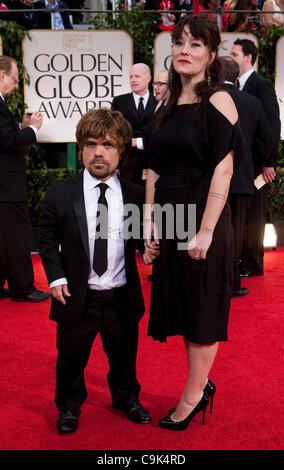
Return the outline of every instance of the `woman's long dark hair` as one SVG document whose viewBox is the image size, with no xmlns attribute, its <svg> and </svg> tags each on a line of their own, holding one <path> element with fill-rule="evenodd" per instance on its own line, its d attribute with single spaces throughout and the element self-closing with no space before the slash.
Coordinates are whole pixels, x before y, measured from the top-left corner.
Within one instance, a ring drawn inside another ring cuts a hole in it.
<svg viewBox="0 0 284 470">
<path fill-rule="evenodd" d="M 204 45 L 208 47 L 210 57 L 212 52 L 216 53 L 214 60 L 208 67 L 206 71 L 206 75 L 204 80 L 196 84 L 195 91 L 197 98 L 197 106 L 193 109 L 197 115 L 213 93 L 221 89 L 224 89 L 223 80 L 222 66 L 217 55 L 219 46 L 221 42 L 221 38 L 219 30 L 216 24 L 205 15 L 190 16 L 183 17 L 172 31 L 172 43 L 181 38 L 185 26 L 188 26 L 191 34 L 194 38 L 203 40 Z M 172 64 L 169 71 L 169 89 L 170 95 L 166 104 L 156 116 L 156 126 L 159 127 L 169 114 L 171 114 L 177 103 L 182 90 L 182 85 L 180 75 L 174 69 Z"/>
</svg>

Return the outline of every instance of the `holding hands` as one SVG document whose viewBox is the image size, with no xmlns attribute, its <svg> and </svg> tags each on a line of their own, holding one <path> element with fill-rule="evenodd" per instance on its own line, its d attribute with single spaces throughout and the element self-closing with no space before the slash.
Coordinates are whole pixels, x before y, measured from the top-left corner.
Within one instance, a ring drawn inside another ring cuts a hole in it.
<svg viewBox="0 0 284 470">
<path fill-rule="evenodd" d="M 159 254 L 160 253 L 159 248 L 159 242 L 160 241 L 156 240 L 151 241 L 147 240 L 145 242 L 145 251 L 143 255 L 143 260 L 145 265 L 147 265 L 152 264 L 152 263 L 154 260 Z"/>
<path fill-rule="evenodd" d="M 143 260 L 145 265 L 148 265 L 152 263 L 156 257 L 160 254 L 159 247 L 159 241 L 155 224 L 152 220 L 151 218 L 145 218 L 144 221 L 144 240 L 145 251 L 143 255 Z"/>
</svg>

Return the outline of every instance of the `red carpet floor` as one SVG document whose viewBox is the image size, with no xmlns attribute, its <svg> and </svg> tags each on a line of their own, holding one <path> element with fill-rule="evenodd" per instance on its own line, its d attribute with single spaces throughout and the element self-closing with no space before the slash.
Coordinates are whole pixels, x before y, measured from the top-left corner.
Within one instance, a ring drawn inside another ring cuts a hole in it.
<svg viewBox="0 0 284 470">
<path fill-rule="evenodd" d="M 122 412 L 112 409 L 106 378 L 107 362 L 102 350 L 100 338 L 96 340 L 86 372 L 88 398 L 82 410 L 79 429 L 73 435 L 59 436 L 56 430 L 57 411 L 53 403 L 56 351 L 55 341 L 56 325 L 48 319 L 49 301 L 40 304 L 16 303 L 8 299 L 0 300 L 1 323 L 0 342 L 1 373 L 0 378 L 0 450 L 216 450 L 279 450 L 283 448 L 283 359 L 284 355 L 283 326 L 284 298 L 284 246 L 275 251 L 265 253 L 265 275 L 243 281 L 243 285 L 251 290 L 248 296 L 232 300 L 229 330 L 229 341 L 220 345 L 218 355 L 210 376 L 217 385 L 213 414 L 206 413 L 206 425 L 202 427 L 200 414 L 196 416 L 186 431 L 176 433 L 160 429 L 157 424 L 158 420 L 170 408 L 175 406 L 184 384 L 186 367 L 182 341 L 179 337 L 172 337 L 167 344 L 161 344 L 146 336 L 150 288 L 151 284 L 147 279 L 150 269 L 139 264 L 147 311 L 141 322 L 138 361 L 138 375 L 142 388 L 140 399 L 152 414 L 152 423 L 148 425 L 137 425 L 128 421 Z M 43 269 L 38 255 L 33 255 L 36 281 L 36 286 L 41 289 L 48 289 Z"/>
</svg>

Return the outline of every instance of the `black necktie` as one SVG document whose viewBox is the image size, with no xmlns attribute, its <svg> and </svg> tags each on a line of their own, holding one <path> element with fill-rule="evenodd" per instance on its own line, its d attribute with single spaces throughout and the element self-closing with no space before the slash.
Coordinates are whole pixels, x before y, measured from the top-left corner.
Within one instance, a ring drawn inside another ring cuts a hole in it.
<svg viewBox="0 0 284 470">
<path fill-rule="evenodd" d="M 238 89 L 240 89 L 240 84 L 239 79 L 237 79 L 235 84 Z"/>
<path fill-rule="evenodd" d="M 102 276 L 106 272 L 107 268 L 107 246 L 108 222 L 107 218 L 108 212 L 107 213 L 108 206 L 107 201 L 105 197 L 105 193 L 109 186 L 104 183 L 100 183 L 98 186 L 101 192 L 98 201 L 97 219 L 96 232 L 96 236 L 94 248 L 93 267 L 94 271 L 99 275 L 97 276 Z"/>
<path fill-rule="evenodd" d="M 140 97 L 139 101 L 138 110 L 138 115 L 140 122 L 143 119 L 144 111 L 143 99 L 145 98 L 141 97 Z"/>
</svg>

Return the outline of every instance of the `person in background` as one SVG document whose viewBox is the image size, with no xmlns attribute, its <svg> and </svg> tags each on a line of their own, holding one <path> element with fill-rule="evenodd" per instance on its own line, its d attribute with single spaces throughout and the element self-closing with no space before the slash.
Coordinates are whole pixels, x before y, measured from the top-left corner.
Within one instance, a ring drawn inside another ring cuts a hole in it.
<svg viewBox="0 0 284 470">
<path fill-rule="evenodd" d="M 64 11 L 54 13 L 54 29 L 59 30 L 69 29 L 73 29 L 70 19 L 69 14 L 68 7 L 63 1 L 59 0 L 40 0 L 34 2 L 33 7 L 35 10 L 46 9 L 52 10 L 55 9 L 61 9 Z M 40 11 L 36 11 L 34 15 L 34 20 L 36 24 L 38 29 L 52 29 L 52 15 L 48 12 Z"/>
<path fill-rule="evenodd" d="M 169 72 L 166 70 L 161 70 L 163 71 L 159 72 L 153 84 L 154 92 L 154 94 L 158 102 L 159 102 L 164 99 L 168 98 L 169 94 L 168 87 L 168 80 Z"/>
<path fill-rule="evenodd" d="M 158 31 L 171 31 L 174 27 L 177 20 L 180 14 L 180 9 L 181 9 L 179 0 L 146 0 L 144 7 L 145 10 L 166 10 L 164 13 L 160 12 L 160 18 L 158 22 Z M 171 14 L 171 9 L 173 11 Z"/>
<path fill-rule="evenodd" d="M 20 12 L 12 12 L 12 11 L 7 14 L 7 20 L 16 22 L 20 26 L 28 30 L 32 29 L 35 25 L 34 22 L 33 15 L 28 12 L 24 13 Z M 25 1 L 17 0 L 2 0 L 4 4 L 8 7 L 9 10 L 24 10 L 32 8 L 33 0 L 23 0 Z"/>
<path fill-rule="evenodd" d="M 218 1 L 216 0 L 201 0 L 199 8 L 200 12 L 201 12 L 205 10 L 212 10 L 212 13 L 207 13 L 208 17 L 213 21 L 217 22 L 217 13 Z M 226 32 L 228 28 L 228 22 L 230 14 L 231 13 L 226 13 L 222 15 L 222 32 Z M 230 6 L 228 2 L 224 2 L 222 6 L 224 10 L 230 10 Z"/>
<path fill-rule="evenodd" d="M 262 18 L 259 13 L 258 4 L 258 0 L 238 0 L 234 9 L 235 10 L 244 10 L 244 12 L 234 12 L 233 10 L 229 17 L 228 22 L 228 27 L 227 31 L 232 32 L 239 28 L 243 27 L 246 28 L 254 26 L 258 26 L 262 24 Z M 249 10 L 251 12 L 245 12 Z"/>
<path fill-rule="evenodd" d="M 264 12 L 270 12 L 272 11 L 274 13 L 266 13 L 262 15 L 262 17 L 264 25 L 269 26 L 276 25 L 274 26 L 279 26 L 284 25 L 284 13 L 279 13 L 284 11 L 284 0 L 266 0 L 264 3 L 262 10 Z"/>
<path fill-rule="evenodd" d="M 24 113 L 22 124 L 17 123 L 4 100 L 18 88 L 19 76 L 17 62 L 13 58 L 6 56 L 0 56 L 0 251 L 1 283 L 3 288 L 3 281 L 7 280 L 9 291 L 4 293 L 8 293 L 14 301 L 22 302 L 26 301 L 39 302 L 50 298 L 50 293 L 39 291 L 34 285 L 34 275 L 31 257 L 31 226 L 27 201 L 28 197 L 27 187 L 25 151 L 27 146 L 37 143 L 37 131 L 41 128 L 43 119 L 40 112 Z"/>
<path fill-rule="evenodd" d="M 230 55 L 238 64 L 240 70 L 237 82 L 239 89 L 258 98 L 261 102 L 265 113 L 271 127 L 273 135 L 270 152 L 260 172 L 266 184 L 260 189 L 255 188 L 253 198 L 247 216 L 246 227 L 240 265 L 241 276 L 246 277 L 263 275 L 263 262 L 264 252 L 263 243 L 266 215 L 267 186 L 275 179 L 275 168 L 277 161 L 280 136 L 280 122 L 279 107 L 275 90 L 271 82 L 255 72 L 254 67 L 257 57 L 258 51 L 253 41 L 246 39 L 237 39 L 234 43 Z"/>
<path fill-rule="evenodd" d="M 133 133 L 133 137 L 132 141 L 133 147 L 128 160 L 125 165 L 120 171 L 121 176 L 126 179 L 144 186 L 145 182 L 143 173 L 147 166 L 147 158 L 144 149 L 143 139 L 148 126 L 152 120 L 157 102 L 156 98 L 149 92 L 149 86 L 151 79 L 151 74 L 150 69 L 145 63 L 137 63 L 131 67 L 129 75 L 131 93 L 128 93 L 114 97 L 112 103 L 111 109 L 120 111 L 132 126 Z"/>
<path fill-rule="evenodd" d="M 233 99 L 237 109 L 239 117 L 241 129 L 243 133 L 246 145 L 246 149 L 245 156 L 238 168 L 234 172 L 231 182 L 229 194 L 229 200 L 232 217 L 234 248 L 233 289 L 232 297 L 240 297 L 249 293 L 248 287 L 241 287 L 241 282 L 239 262 L 241 256 L 247 216 L 254 192 L 254 180 L 262 170 L 263 165 L 270 153 L 273 139 L 273 133 L 269 122 L 264 112 L 263 107 L 259 99 L 240 90 L 234 85 L 239 73 L 239 64 L 229 56 L 224 56 L 220 58 L 223 68 L 226 89 Z"/>
<path fill-rule="evenodd" d="M 166 104 L 160 106 L 156 113 L 153 130 L 148 143 L 149 165 L 146 187 L 145 234 L 145 245 L 151 247 L 152 236 L 160 243 L 160 254 L 153 263 L 152 282 L 148 334 L 155 340 L 166 342 L 168 337 L 177 335 L 183 338 L 188 366 L 184 389 L 175 408 L 171 408 L 167 416 L 159 420 L 159 427 L 174 431 L 185 430 L 196 413 L 202 412 L 204 418 L 209 401 L 214 395 L 216 387 L 208 377 L 216 356 L 219 342 L 227 340 L 227 330 L 232 288 L 232 239 L 230 211 L 227 199 L 234 166 L 243 158 L 242 139 L 236 108 L 230 95 L 224 90 L 220 64 L 217 54 L 221 39 L 218 26 L 205 15 L 184 16 L 172 31 L 172 65 L 170 71 L 169 89 L 170 93 Z M 158 224 L 155 209 L 166 206 L 172 209 Z M 196 209 L 195 217 L 189 210 L 192 204 Z M 185 227 L 190 227 L 192 235 L 184 233 Z M 172 380 L 167 366 L 167 380 Z M 153 219 L 157 229 L 152 233 Z M 170 236 L 166 235 L 171 228 Z"/>
</svg>

